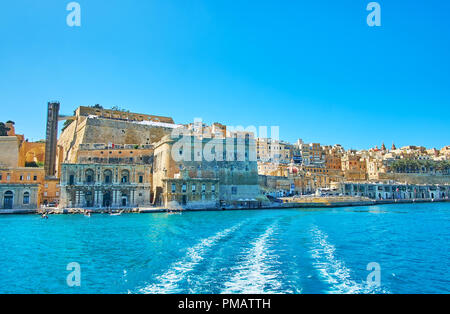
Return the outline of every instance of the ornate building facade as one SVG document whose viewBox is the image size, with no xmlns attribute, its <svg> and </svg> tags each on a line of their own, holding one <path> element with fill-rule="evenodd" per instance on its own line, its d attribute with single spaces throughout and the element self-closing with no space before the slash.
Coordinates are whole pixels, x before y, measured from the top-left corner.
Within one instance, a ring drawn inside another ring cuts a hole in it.
<svg viewBox="0 0 450 314">
<path fill-rule="evenodd" d="M 131 207 L 144 207 L 150 205 L 151 179 L 151 166 L 145 165 L 92 164 L 62 164 L 61 189 L 61 199 L 60 208 L 103 208 L 118 207 L 122 208 Z"/>
</svg>

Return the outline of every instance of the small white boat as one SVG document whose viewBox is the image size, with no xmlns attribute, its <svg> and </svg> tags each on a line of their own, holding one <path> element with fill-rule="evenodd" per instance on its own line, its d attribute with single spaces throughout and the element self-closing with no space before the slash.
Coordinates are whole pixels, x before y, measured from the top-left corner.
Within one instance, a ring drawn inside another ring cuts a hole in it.
<svg viewBox="0 0 450 314">
<path fill-rule="evenodd" d="M 110 213 L 110 216 L 119 216 L 123 213 Z"/>
</svg>

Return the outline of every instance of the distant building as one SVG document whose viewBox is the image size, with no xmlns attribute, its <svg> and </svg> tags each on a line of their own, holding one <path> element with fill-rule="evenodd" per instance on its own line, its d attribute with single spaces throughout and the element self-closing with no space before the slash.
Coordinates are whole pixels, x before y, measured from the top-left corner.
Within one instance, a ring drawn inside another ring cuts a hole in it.
<svg viewBox="0 0 450 314">
<path fill-rule="evenodd" d="M 240 204 L 252 205 L 258 202 L 259 193 L 257 164 L 256 159 L 255 140 L 247 136 L 243 138 L 211 139 L 200 139 L 194 136 L 188 136 L 173 138 L 167 136 L 155 145 L 154 157 L 153 188 L 156 205 L 187 208 L 201 208 Z M 204 153 L 209 153 L 208 157 Z"/>
<path fill-rule="evenodd" d="M 407 200 L 416 199 L 439 200 L 445 200 L 449 199 L 450 193 L 450 185 L 415 185 L 396 183 L 367 183 L 345 182 L 332 183 L 332 188 L 347 196 L 359 196 L 379 200 L 388 200 L 403 199 Z"/>
<path fill-rule="evenodd" d="M 353 152 L 347 152 L 341 159 L 342 166 L 342 170 L 344 174 L 345 179 L 349 181 L 363 181 L 367 179 L 367 167 L 365 159 L 361 156 Z"/>
</svg>

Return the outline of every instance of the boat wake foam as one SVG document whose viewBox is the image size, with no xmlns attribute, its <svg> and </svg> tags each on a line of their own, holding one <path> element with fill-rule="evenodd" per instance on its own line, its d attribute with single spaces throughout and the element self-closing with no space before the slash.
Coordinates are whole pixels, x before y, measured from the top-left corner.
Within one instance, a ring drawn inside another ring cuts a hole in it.
<svg viewBox="0 0 450 314">
<path fill-rule="evenodd" d="M 231 279 L 224 284 L 225 287 L 221 293 L 224 294 L 252 294 L 275 293 L 280 293 L 281 283 L 278 279 L 280 272 L 274 268 L 278 264 L 277 257 L 269 247 L 269 241 L 275 230 L 275 225 L 268 227 L 264 233 L 252 243 L 250 248 L 244 251 L 245 256 L 241 262 L 233 269 L 236 273 Z"/>
<path fill-rule="evenodd" d="M 315 261 L 313 265 L 327 282 L 332 285 L 332 289 L 329 293 L 340 294 L 359 294 L 382 293 L 388 293 L 388 292 L 372 285 L 370 285 L 365 282 L 359 283 L 351 279 L 351 271 L 345 264 L 345 262 L 336 257 L 336 249 L 334 245 L 328 242 L 328 235 L 323 232 L 316 226 L 314 226 L 311 231 L 315 247 L 311 251 L 312 256 Z"/>
<path fill-rule="evenodd" d="M 157 282 L 139 290 L 139 293 L 152 294 L 159 294 L 178 293 L 182 292 L 178 285 L 179 282 L 186 278 L 186 274 L 190 272 L 204 259 L 204 255 L 220 240 L 231 234 L 242 226 L 245 222 L 241 222 L 232 227 L 219 232 L 208 238 L 202 239 L 199 243 L 192 247 L 188 248 L 186 255 L 178 261 L 172 264 L 168 271 L 157 277 Z"/>
</svg>

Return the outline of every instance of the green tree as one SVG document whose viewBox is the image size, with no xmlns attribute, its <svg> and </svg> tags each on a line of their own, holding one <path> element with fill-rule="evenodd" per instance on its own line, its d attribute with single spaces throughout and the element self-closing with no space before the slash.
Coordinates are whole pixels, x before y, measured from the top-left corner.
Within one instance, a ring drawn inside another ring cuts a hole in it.
<svg viewBox="0 0 450 314">
<path fill-rule="evenodd" d="M 7 136 L 7 133 L 10 129 L 6 127 L 6 125 L 2 122 L 0 122 L 0 136 Z"/>
<path fill-rule="evenodd" d="M 72 123 L 74 120 L 66 120 L 63 125 L 62 130 L 63 131 L 69 127 Z"/>
</svg>

